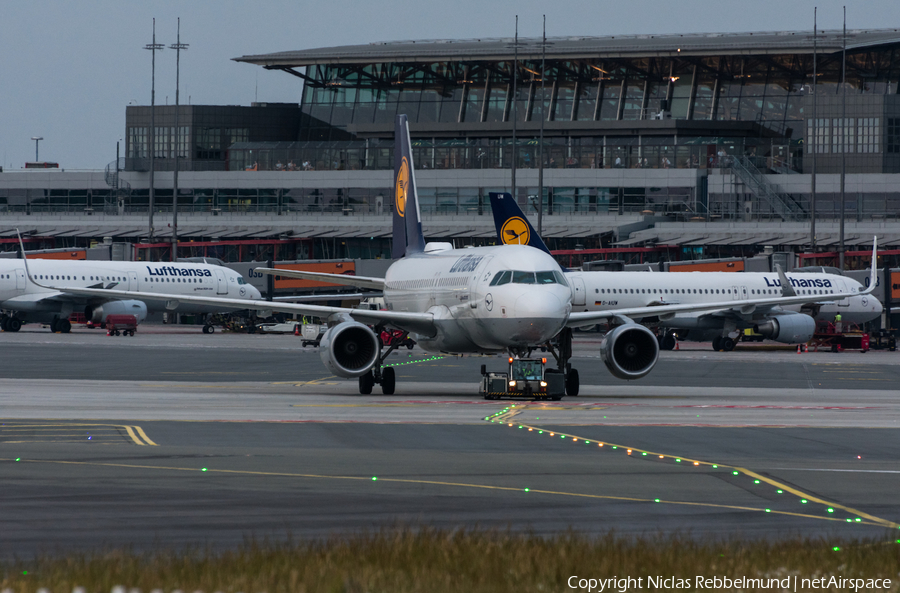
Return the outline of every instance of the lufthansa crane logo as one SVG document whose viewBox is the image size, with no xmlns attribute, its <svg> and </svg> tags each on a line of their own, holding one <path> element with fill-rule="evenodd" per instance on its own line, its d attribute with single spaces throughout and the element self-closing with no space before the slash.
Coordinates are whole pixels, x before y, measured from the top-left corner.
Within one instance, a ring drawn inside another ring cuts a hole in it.
<svg viewBox="0 0 900 593">
<path fill-rule="evenodd" d="M 401 161 L 401 165 L 397 174 L 395 192 L 395 210 L 401 217 L 405 217 L 405 212 L 410 180 L 410 172 L 408 159 L 404 156 Z"/>
<path fill-rule="evenodd" d="M 501 229 L 501 240 L 503 244 L 526 245 L 530 242 L 530 233 L 528 223 L 521 217 L 516 216 L 509 219 L 504 223 Z"/>
</svg>

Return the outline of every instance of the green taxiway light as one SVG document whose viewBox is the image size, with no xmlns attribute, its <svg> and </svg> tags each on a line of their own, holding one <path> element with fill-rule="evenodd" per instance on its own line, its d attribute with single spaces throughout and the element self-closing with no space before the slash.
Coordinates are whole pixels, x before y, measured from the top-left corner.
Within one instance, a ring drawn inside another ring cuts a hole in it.
<svg viewBox="0 0 900 593">
<path fill-rule="evenodd" d="M 681 459 L 677 458 L 676 457 L 676 462 L 680 463 L 681 461 Z"/>
<path fill-rule="evenodd" d="M 836 546 L 834 546 L 833 549 L 833 551 L 840 551 L 840 547 Z"/>
<path fill-rule="evenodd" d="M 781 494 L 782 492 L 783 494 L 783 490 L 779 489 L 778 488 L 777 493 Z"/>
<path fill-rule="evenodd" d="M 524 490 L 525 492 L 529 492 L 530 490 L 529 488 L 525 488 Z"/>
<path fill-rule="evenodd" d="M 642 452 L 642 456 L 646 456 L 647 454 L 646 452 Z"/>
<path fill-rule="evenodd" d="M 758 484 L 761 482 L 758 480 L 754 480 L 755 485 L 756 484 Z"/>
<path fill-rule="evenodd" d="M 714 464 L 713 466 L 712 464 L 712 468 L 718 468 L 718 466 Z"/>
<path fill-rule="evenodd" d="M 28 572 L 29 571 L 25 570 L 22 573 L 22 574 L 27 576 Z"/>
<path fill-rule="evenodd" d="M 375 476 L 373 476 L 372 479 L 372 481 L 377 481 L 377 477 Z"/>
<path fill-rule="evenodd" d="M 21 458 L 19 458 L 17 457 L 15 461 L 17 462 L 20 461 Z"/>
<path fill-rule="evenodd" d="M 829 508 L 826 510 L 830 513 L 833 513 L 834 511 L 834 509 L 833 508 Z"/>
<path fill-rule="evenodd" d="M 208 471 L 206 470 L 208 469 L 204 467 L 201 471 L 204 472 Z"/>
<path fill-rule="evenodd" d="M 767 509 L 764 510 L 768 513 L 772 511 L 771 510 L 767 508 Z"/>
<path fill-rule="evenodd" d="M 848 518 L 847 520 L 846 518 L 846 522 L 852 522 L 852 520 Z"/>
<path fill-rule="evenodd" d="M 805 499 L 801 499 L 801 503 L 803 504 L 807 504 L 808 501 Z"/>
<path fill-rule="evenodd" d="M 658 499 L 655 499 L 655 502 L 658 503 L 660 502 L 660 499 L 656 498 Z"/>
<path fill-rule="evenodd" d="M 541 430 L 540 429 L 539 434 L 543 434 L 543 431 Z"/>
<path fill-rule="evenodd" d="M 861 518 L 858 517 L 856 518 L 855 519 L 856 522 L 861 522 Z"/>
<path fill-rule="evenodd" d="M 737 476 L 738 474 L 739 476 L 739 472 L 737 471 L 733 471 L 733 475 Z"/>
<path fill-rule="evenodd" d="M 617 449 L 617 446 L 614 446 L 611 448 L 616 449 Z"/>
<path fill-rule="evenodd" d="M 565 435 L 561 435 L 561 438 L 564 439 L 566 438 Z"/>
</svg>

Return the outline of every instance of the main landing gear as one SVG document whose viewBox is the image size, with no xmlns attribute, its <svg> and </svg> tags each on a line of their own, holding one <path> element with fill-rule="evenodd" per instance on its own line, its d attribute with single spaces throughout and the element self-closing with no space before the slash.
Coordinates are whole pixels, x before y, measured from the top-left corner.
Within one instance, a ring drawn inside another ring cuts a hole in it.
<svg viewBox="0 0 900 593">
<path fill-rule="evenodd" d="M 62 319 L 55 317 L 50 323 L 50 328 L 52 333 L 70 333 L 71 329 L 71 322 L 66 318 Z"/>
<path fill-rule="evenodd" d="M 712 349 L 716 351 L 723 351 L 728 352 L 733 351 L 736 345 L 736 341 L 732 338 L 728 336 L 715 336 L 712 341 Z"/>
<path fill-rule="evenodd" d="M 3 315 L 0 319 L 0 328 L 3 331 L 13 332 L 18 332 L 22 326 L 22 322 L 17 317 L 13 316 Z"/>
<path fill-rule="evenodd" d="M 402 346 L 408 336 L 408 332 L 404 332 L 403 336 L 393 340 L 391 346 L 380 354 L 373 368 L 363 375 L 358 378 L 360 394 L 366 395 L 371 394 L 376 383 L 380 384 L 383 395 L 394 395 L 396 386 L 396 373 L 394 368 L 390 366 L 383 366 L 385 360 L 392 352 Z M 382 328 L 375 328 L 376 335 L 381 336 Z M 379 336 L 379 343 L 381 339 Z"/>
</svg>

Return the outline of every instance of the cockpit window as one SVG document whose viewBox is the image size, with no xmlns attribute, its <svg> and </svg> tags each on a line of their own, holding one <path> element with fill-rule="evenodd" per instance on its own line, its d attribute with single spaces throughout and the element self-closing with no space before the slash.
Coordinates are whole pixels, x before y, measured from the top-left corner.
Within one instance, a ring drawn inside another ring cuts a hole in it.
<svg viewBox="0 0 900 593">
<path fill-rule="evenodd" d="M 563 275 L 558 271 L 541 271 L 537 272 L 519 271 L 513 271 L 506 270 L 497 273 L 492 280 L 490 286 L 496 286 L 506 284 L 510 282 L 520 284 L 560 284 L 564 286 L 568 285 Z"/>
<path fill-rule="evenodd" d="M 237 281 L 239 285 L 242 285 L 247 284 L 246 282 L 242 276 L 238 276 Z"/>
<path fill-rule="evenodd" d="M 510 281 L 511 271 L 507 270 L 496 273 L 489 286 L 495 286 L 505 284 Z"/>
<path fill-rule="evenodd" d="M 558 283 L 558 280 L 555 275 L 554 271 L 540 271 L 536 272 L 537 284 L 551 284 Z"/>
<path fill-rule="evenodd" d="M 534 272 L 513 271 L 513 275 L 512 282 L 522 284 L 535 284 L 535 276 Z"/>
</svg>

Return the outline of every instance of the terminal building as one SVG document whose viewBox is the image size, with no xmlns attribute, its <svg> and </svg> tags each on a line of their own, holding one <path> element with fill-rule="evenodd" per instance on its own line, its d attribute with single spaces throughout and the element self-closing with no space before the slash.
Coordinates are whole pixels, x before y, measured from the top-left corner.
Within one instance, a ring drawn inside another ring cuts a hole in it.
<svg viewBox="0 0 900 593">
<path fill-rule="evenodd" d="M 514 164 L 516 198 L 530 216 L 543 204 L 543 233 L 551 248 L 576 259 L 614 254 L 631 262 L 754 254 L 769 245 L 780 251 L 811 251 L 812 176 L 816 170 L 815 214 L 817 263 L 830 263 L 838 241 L 841 170 L 847 171 L 843 204 L 848 249 L 865 248 L 874 233 L 888 250 L 900 243 L 900 29 L 849 31 L 845 41 L 840 31 L 586 37 L 519 39 L 439 40 L 378 43 L 243 56 L 234 60 L 296 77 L 299 103 L 256 103 L 249 106 L 179 106 L 177 130 L 174 106 L 156 106 L 152 147 L 149 106 L 127 106 L 124 157 L 100 172 L 10 171 L 0 173 L 0 208 L 7 223 L 0 236 L 19 225 L 42 247 L 56 247 L 108 237 L 138 244 L 137 257 L 168 259 L 175 155 L 178 159 L 179 256 L 272 259 L 389 257 L 394 117 L 409 116 L 424 229 L 430 239 L 477 245 L 495 240 L 487 193 L 512 190 Z M 149 228 L 151 158 L 154 174 L 154 230 Z M 842 79 L 842 47 L 846 42 L 846 76 Z"/>
</svg>

